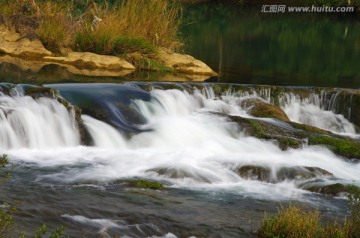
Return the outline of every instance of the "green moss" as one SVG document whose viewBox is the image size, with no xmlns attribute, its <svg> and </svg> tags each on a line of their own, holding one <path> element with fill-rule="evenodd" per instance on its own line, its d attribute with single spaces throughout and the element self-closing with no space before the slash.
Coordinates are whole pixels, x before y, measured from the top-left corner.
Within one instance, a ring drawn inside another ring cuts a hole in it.
<svg viewBox="0 0 360 238">
<path fill-rule="evenodd" d="M 279 138 L 276 140 L 280 143 L 279 144 L 280 149 L 285 150 L 287 150 L 289 148 L 294 148 L 296 149 L 301 147 L 302 146 L 302 142 L 298 140 L 292 138 L 288 138 L 284 137 L 285 138 Z"/>
<path fill-rule="evenodd" d="M 163 189 L 163 184 L 162 184 L 159 182 L 144 180 L 137 180 L 139 181 L 134 181 L 130 182 L 130 186 L 131 185 L 135 187 L 142 188 L 147 188 L 156 190 Z"/>
<path fill-rule="evenodd" d="M 268 139 L 269 139 L 269 137 L 265 132 L 259 123 L 253 120 L 247 119 L 250 124 L 255 131 L 255 135 L 257 138 Z"/>
<path fill-rule="evenodd" d="M 360 143 L 357 142 L 352 140 L 340 139 L 332 137 L 326 136 L 311 136 L 313 137 L 309 137 L 309 142 L 308 140 L 309 145 L 323 145 L 327 146 L 335 153 L 342 156 L 349 158 L 355 158 L 360 159 Z"/>
<path fill-rule="evenodd" d="M 320 134 L 331 134 L 331 132 L 325 130 L 312 126 L 304 124 L 302 124 L 294 122 L 289 122 L 294 128 L 306 131 L 307 132 L 315 133 Z"/>
<path fill-rule="evenodd" d="M 269 118 L 273 118 L 278 119 L 284 121 L 290 121 L 288 117 L 282 109 L 275 105 L 273 105 L 263 102 L 259 102 L 254 105 L 249 112 L 252 116 L 258 117 Z"/>
</svg>

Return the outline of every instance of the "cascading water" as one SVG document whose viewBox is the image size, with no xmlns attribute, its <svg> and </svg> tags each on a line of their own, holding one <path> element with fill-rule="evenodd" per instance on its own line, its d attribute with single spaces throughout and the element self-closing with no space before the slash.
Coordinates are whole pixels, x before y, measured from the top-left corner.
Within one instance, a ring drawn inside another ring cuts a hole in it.
<svg viewBox="0 0 360 238">
<path fill-rule="evenodd" d="M 323 104 L 323 101 L 320 94 L 310 94 L 309 97 L 303 99 L 298 95 L 293 94 L 295 93 L 286 93 L 280 100 L 280 104 L 285 112 L 289 117 L 293 121 L 298 122 L 304 124 L 310 125 L 337 133 L 347 135 L 354 137 L 358 137 L 354 125 L 346 119 L 343 115 L 339 114 L 335 114 L 331 109 L 335 109 L 333 105 L 336 101 L 336 97 L 332 97 L 330 101 L 327 106 Z"/>
<path fill-rule="evenodd" d="M 358 183 L 360 163 L 350 162 L 339 157 L 325 147 L 313 146 L 283 151 L 272 141 L 264 141 L 244 134 L 242 126 L 230 120 L 228 116 L 240 116 L 244 118 L 252 118 L 247 112 L 249 108 L 243 105 L 242 101 L 253 98 L 270 100 L 270 91 L 245 93 L 229 91 L 221 96 L 215 94 L 212 87 L 206 87 L 202 90 L 154 89 L 148 94 L 139 89 L 112 85 L 101 85 L 102 91 L 99 95 L 81 96 L 80 102 L 86 105 L 95 105 L 92 100 L 105 100 L 108 105 L 114 98 L 106 98 L 107 95 L 113 95 L 113 90 L 120 90 L 125 103 L 116 102 L 109 106 L 110 111 L 122 115 L 129 111 L 134 117 L 143 119 L 132 123 L 130 117 L 122 117 L 123 122 L 119 129 L 89 115 L 82 115 L 83 122 L 94 142 L 94 146 L 81 146 L 74 115 L 56 100 L 43 97 L 36 99 L 26 96 L 1 96 L 1 145 L 13 163 L 20 165 L 15 172 L 15 180 L 22 184 L 30 183 L 45 187 L 50 184 L 53 191 L 57 191 L 53 186 L 65 186 L 66 190 L 48 198 L 52 204 L 61 203 L 55 197 L 70 192 L 75 200 L 82 193 L 94 200 L 100 194 L 100 200 L 86 202 L 80 201 L 87 209 L 75 208 L 64 205 L 66 209 L 61 207 L 54 211 L 60 218 L 86 226 L 93 226 L 102 232 L 110 227 L 137 237 L 142 237 L 157 234 L 164 235 L 172 229 L 148 223 L 147 217 L 156 223 L 153 213 L 139 215 L 140 225 L 132 226 L 127 219 L 112 219 L 116 211 L 109 205 L 100 205 L 104 199 L 113 206 L 124 203 L 121 209 L 126 210 L 128 214 L 139 214 L 139 210 L 131 211 L 127 206 L 134 198 L 135 208 L 140 201 L 138 197 L 124 198 L 126 191 L 119 192 L 118 184 L 122 184 L 129 180 L 142 179 L 159 181 L 181 194 L 181 191 L 201 192 L 217 199 L 231 196 L 267 201 L 287 201 L 295 198 L 305 198 L 309 203 L 318 204 L 318 197 L 313 198 L 306 188 L 311 184 L 322 186 L 335 183 Z M 300 109 L 311 112 L 310 102 L 305 102 L 291 95 L 283 108 L 293 120 Z M 326 120 L 330 117 L 339 118 L 336 114 L 322 110 L 319 106 L 316 112 L 319 118 L 314 120 Z M 76 85 L 70 93 L 64 89 L 60 93 L 71 98 L 77 95 L 77 86 L 81 92 L 81 85 Z M 99 207 L 109 206 L 106 211 L 92 211 L 94 202 Z M 305 176 L 291 175 L 294 170 L 301 172 Z M 121 130 L 127 125 L 138 130 Z M 259 169 L 263 171 L 261 175 L 250 172 Z M 345 120 L 340 122 L 341 128 L 346 128 Z M 115 105 L 122 105 L 114 112 Z M 184 205 L 193 201 L 179 202 Z M 325 200 L 322 205 L 330 207 Z M 164 224 L 172 223 L 161 219 Z M 163 193 L 156 196 L 168 196 Z M 120 203 L 115 199 L 123 199 Z M 185 221 L 189 218 L 181 217 Z"/>
<path fill-rule="evenodd" d="M 74 112 L 69 112 L 62 104 L 55 100 L 43 97 L 36 100 L 29 96 L 16 96 L 12 97 L 4 95 L 0 95 L 0 147 L 3 149 L 16 149 L 20 148 L 43 149 L 58 147 L 63 147 L 76 146 L 80 144 L 80 139 L 75 119 Z"/>
</svg>

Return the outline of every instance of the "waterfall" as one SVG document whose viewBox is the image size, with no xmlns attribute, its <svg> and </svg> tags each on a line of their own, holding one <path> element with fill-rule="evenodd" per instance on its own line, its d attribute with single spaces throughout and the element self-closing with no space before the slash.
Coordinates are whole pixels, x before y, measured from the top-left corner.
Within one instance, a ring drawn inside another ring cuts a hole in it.
<svg viewBox="0 0 360 238">
<path fill-rule="evenodd" d="M 35 100 L 29 96 L 12 96 L 0 95 L 0 147 L 3 149 L 30 148 L 34 149 L 58 147 L 63 147 L 76 146 L 80 144 L 80 139 L 75 118 L 74 111 L 69 112 L 64 106 L 56 100 L 44 97 Z"/>
<path fill-rule="evenodd" d="M 331 95 L 329 101 L 325 101 L 326 96 L 324 92 L 320 94 L 311 93 L 308 97 L 302 98 L 300 96 L 293 93 L 286 93 L 281 97 L 279 99 L 279 103 L 285 112 L 291 120 L 297 122 L 313 126 L 330 131 L 336 133 L 356 136 L 356 131 L 354 125 L 346 119 L 344 115 L 335 113 L 336 110 L 337 98 L 339 94 L 335 94 Z"/>
<path fill-rule="evenodd" d="M 90 181 L 113 181 L 131 178 L 143 178 L 164 181 L 171 186 L 194 189 L 221 189 L 268 199 L 290 198 L 296 193 L 304 193 L 303 186 L 308 186 L 304 181 L 311 182 L 311 179 L 284 176 L 284 170 L 291 175 L 292 171 L 304 172 L 319 183 L 325 184 L 337 181 L 345 183 L 360 179 L 358 171 L 360 164 L 348 162 L 338 157 L 325 147 L 313 146 L 283 151 L 272 141 L 265 141 L 244 135 L 242 126 L 228 119 L 229 115 L 251 118 L 243 101 L 250 99 L 272 101 L 271 90 L 265 88 L 261 91 L 251 90 L 246 92 L 230 90 L 220 95 L 216 93 L 212 87 L 202 87 L 189 90 L 169 89 L 151 89 L 149 97 L 143 98 L 133 96 L 129 101 L 132 111 L 144 118 L 144 123 L 135 125 L 142 130 L 130 133 L 124 133 L 121 128 L 116 128 L 102 121 L 87 115 L 82 115 L 83 122 L 94 142 L 93 147 L 80 147 L 79 136 L 74 113 L 69 111 L 56 100 L 43 97 L 36 99 L 26 96 L 0 96 L 1 114 L 1 145 L 13 159 L 41 167 L 55 167 L 54 172 L 36 175 L 36 181 L 67 183 L 86 183 Z M 343 116 L 322 109 L 320 97 L 315 94 L 302 98 L 292 93 L 288 93 L 278 99 L 280 104 L 292 119 L 318 125 L 339 132 L 349 132 L 352 126 Z M 262 170 L 266 180 L 254 179 L 253 169 Z M 10 150 L 17 148 L 39 149 L 41 150 Z M 72 98 L 78 93 L 73 89 Z M 47 149 L 57 147 L 56 152 Z M 128 120 L 129 126 L 136 122 Z M 103 97 L 97 94 L 96 101 Z M 91 100 L 85 105 L 91 105 Z"/>
</svg>

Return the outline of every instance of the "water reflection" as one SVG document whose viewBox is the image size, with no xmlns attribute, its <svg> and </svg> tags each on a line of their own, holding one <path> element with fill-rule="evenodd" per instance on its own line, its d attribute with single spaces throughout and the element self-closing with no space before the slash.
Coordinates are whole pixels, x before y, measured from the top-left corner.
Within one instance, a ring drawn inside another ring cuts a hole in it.
<svg viewBox="0 0 360 238">
<path fill-rule="evenodd" d="M 358 20 L 348 17 L 301 14 L 262 14 L 259 9 L 243 9 L 218 5 L 194 5 L 185 10 L 183 32 L 188 42 L 187 52 L 204 61 L 220 73 L 219 82 L 226 82 L 287 85 L 303 85 L 349 87 L 356 88 L 360 87 L 360 69 L 357 65 L 360 61 L 360 24 Z"/>
</svg>

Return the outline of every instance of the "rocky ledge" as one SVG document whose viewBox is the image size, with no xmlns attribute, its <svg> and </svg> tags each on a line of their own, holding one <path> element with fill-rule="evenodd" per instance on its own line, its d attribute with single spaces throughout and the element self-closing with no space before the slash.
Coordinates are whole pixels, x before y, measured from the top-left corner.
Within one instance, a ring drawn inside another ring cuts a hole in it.
<svg viewBox="0 0 360 238">
<path fill-rule="evenodd" d="M 0 15 L 0 63 L 4 62 L 8 62 L 8 58 L 3 56 L 9 56 L 22 59 L 22 61 L 31 61 L 42 62 L 41 65 L 57 64 L 66 68 L 73 74 L 91 76 L 123 76 L 137 69 L 135 66 L 126 60 L 116 56 L 103 55 L 87 52 L 73 52 L 69 51 L 61 56 L 57 56 L 45 48 L 40 39 L 35 33 L 38 25 L 36 20 L 20 16 L 8 16 Z M 202 77 L 195 77 L 197 81 L 202 81 L 209 77 L 218 75 L 212 69 L 202 62 L 189 55 L 175 53 L 165 49 L 159 49 L 156 59 L 167 67 L 173 72 L 188 75 L 198 75 Z M 33 71 L 38 69 L 29 69 Z M 39 64 L 35 64 L 37 68 Z"/>
</svg>

